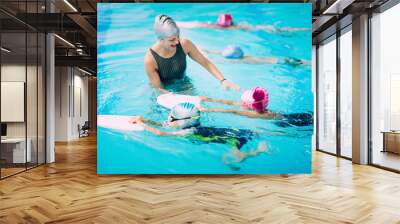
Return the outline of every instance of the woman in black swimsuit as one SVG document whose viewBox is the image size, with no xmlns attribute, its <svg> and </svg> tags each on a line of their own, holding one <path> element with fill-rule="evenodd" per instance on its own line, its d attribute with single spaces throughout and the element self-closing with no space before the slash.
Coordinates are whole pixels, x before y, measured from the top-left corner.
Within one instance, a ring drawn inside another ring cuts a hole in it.
<svg viewBox="0 0 400 224">
<path fill-rule="evenodd" d="M 160 15 L 156 17 L 154 26 L 158 39 L 158 40 L 148 51 L 145 56 L 144 62 L 147 75 L 152 85 L 164 92 L 168 92 L 163 86 L 175 80 L 180 80 L 185 77 L 186 63 L 186 55 L 187 55 L 202 66 L 218 80 L 221 82 L 222 86 L 226 89 L 240 90 L 240 86 L 226 79 L 223 74 L 219 71 L 217 67 L 204 56 L 190 40 L 179 37 L 179 29 L 173 19 L 165 15 Z"/>
</svg>

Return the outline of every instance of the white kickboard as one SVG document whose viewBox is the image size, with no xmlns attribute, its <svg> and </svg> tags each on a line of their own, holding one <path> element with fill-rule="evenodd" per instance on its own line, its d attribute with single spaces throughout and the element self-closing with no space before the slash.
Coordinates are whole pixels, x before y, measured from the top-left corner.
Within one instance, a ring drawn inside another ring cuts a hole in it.
<svg viewBox="0 0 400 224">
<path fill-rule="evenodd" d="M 201 104 L 201 100 L 200 97 L 196 96 L 184 95 L 168 93 L 169 94 L 164 94 L 157 97 L 157 103 L 162 106 L 166 108 L 171 109 L 176 105 L 180 103 L 186 103 L 184 102 L 192 103 L 198 108 L 199 108 Z"/>
<path fill-rule="evenodd" d="M 141 125 L 128 123 L 133 118 L 138 116 L 128 116 L 108 115 L 98 115 L 97 118 L 97 125 L 101 127 L 117 130 L 122 131 L 143 131 L 144 129 Z"/>
</svg>

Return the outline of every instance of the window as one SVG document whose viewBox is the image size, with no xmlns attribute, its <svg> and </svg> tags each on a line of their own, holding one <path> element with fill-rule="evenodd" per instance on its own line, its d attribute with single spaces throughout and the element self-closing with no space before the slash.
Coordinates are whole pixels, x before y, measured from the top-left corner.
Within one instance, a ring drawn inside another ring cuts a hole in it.
<svg viewBox="0 0 400 224">
<path fill-rule="evenodd" d="M 352 36 L 351 27 L 349 27 L 349 30 L 344 30 L 340 38 L 340 123 L 340 144 L 341 142 L 340 150 L 340 154 L 345 157 L 352 158 Z"/>
<path fill-rule="evenodd" d="M 372 152 L 371 157 L 373 164 L 397 170 L 400 170 L 400 132 L 394 132 L 400 130 L 400 66 L 398 54 L 400 51 L 400 46 L 397 41 L 400 40 L 400 27 L 397 25 L 400 20 L 400 3 L 382 13 L 374 15 L 371 20 L 372 38 L 372 50 L 371 95 L 370 103 L 371 105 L 371 128 Z"/>
<path fill-rule="evenodd" d="M 335 36 L 323 44 L 319 45 L 318 52 L 318 112 L 318 149 L 321 150 L 332 153 L 336 153 L 336 43 Z"/>
<path fill-rule="evenodd" d="M 0 66 L 0 90 L 2 102 L 0 106 L 1 114 L 6 115 L 1 118 L 1 124 L 4 129 L 2 132 L 2 138 L 0 146 L 0 178 L 4 178 L 11 175 L 18 173 L 45 163 L 45 61 L 46 57 L 45 46 L 46 42 L 45 38 L 45 34 L 29 26 L 7 14 L 0 12 L 0 16 L 3 21 L 0 25 L 0 45 L 1 49 Z M 18 5 L 20 16 L 24 13 L 43 13 L 41 6 L 46 3 L 43 1 L 25 2 L 19 1 Z M 0 1 L 0 7 L 5 6 L 16 6 L 15 2 L 10 1 L 6 2 Z M 12 110 L 11 106 L 18 109 Z"/>
</svg>

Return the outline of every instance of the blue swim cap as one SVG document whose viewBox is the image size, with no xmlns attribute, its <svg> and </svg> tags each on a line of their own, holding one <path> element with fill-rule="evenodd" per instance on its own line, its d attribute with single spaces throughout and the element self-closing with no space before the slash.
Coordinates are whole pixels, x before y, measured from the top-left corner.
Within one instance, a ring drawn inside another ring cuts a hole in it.
<svg viewBox="0 0 400 224">
<path fill-rule="evenodd" d="M 187 102 L 183 103 L 180 103 L 176 105 L 172 108 L 170 113 L 168 117 L 168 121 L 171 122 L 177 121 L 180 128 L 188 128 L 198 126 L 200 123 L 200 112 L 194 104 Z"/>
<path fill-rule="evenodd" d="M 222 54 L 225 58 L 232 59 L 240 59 L 244 57 L 244 54 L 242 50 L 239 46 L 232 45 L 228 45 L 222 52 Z"/>
</svg>

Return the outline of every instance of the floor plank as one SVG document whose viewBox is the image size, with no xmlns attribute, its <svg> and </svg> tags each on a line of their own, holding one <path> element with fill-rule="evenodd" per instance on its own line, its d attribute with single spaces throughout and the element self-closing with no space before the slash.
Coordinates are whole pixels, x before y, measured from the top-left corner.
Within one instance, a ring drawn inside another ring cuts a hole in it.
<svg viewBox="0 0 400 224">
<path fill-rule="evenodd" d="M 209 176 L 205 175 L 160 175 L 156 176 L 136 175 L 119 175 L 97 176 L 96 171 L 96 137 L 91 137 L 68 143 L 58 143 L 56 147 L 56 163 L 42 166 L 18 175 L 0 181 L 0 223 L 400 223 L 400 175 L 369 166 L 354 165 L 349 161 L 318 152 L 313 153 L 313 175 L 291 175 L 287 177 L 276 175 L 236 175 L 232 176 L 220 175 Z"/>
</svg>

